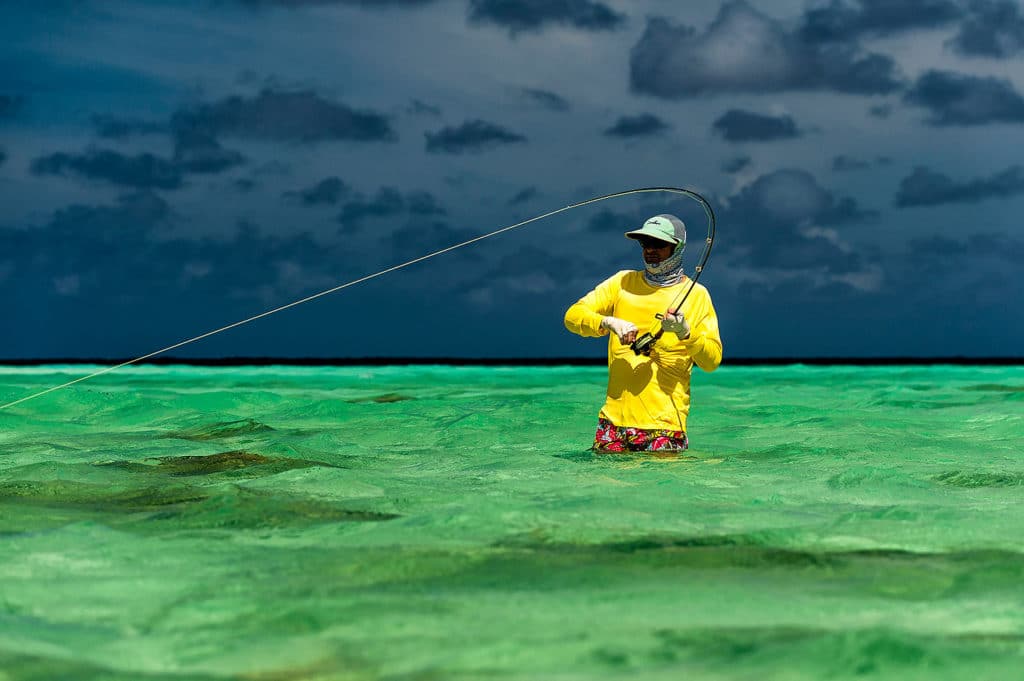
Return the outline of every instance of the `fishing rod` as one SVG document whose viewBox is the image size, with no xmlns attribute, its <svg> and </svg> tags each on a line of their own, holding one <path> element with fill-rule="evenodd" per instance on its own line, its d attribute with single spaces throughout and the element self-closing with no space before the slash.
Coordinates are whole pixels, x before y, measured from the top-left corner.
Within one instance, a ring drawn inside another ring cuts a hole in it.
<svg viewBox="0 0 1024 681">
<path fill-rule="evenodd" d="M 703 252 L 698 264 L 694 267 L 694 273 L 689 286 L 681 294 L 681 299 L 677 298 L 668 309 L 671 314 L 677 315 L 685 301 L 696 284 L 702 272 L 710 254 L 715 237 L 716 223 L 713 211 L 709 203 L 698 193 L 690 190 L 680 189 L 679 191 L 697 201 L 705 211 L 708 221 L 708 228 Z M 655 344 L 662 336 L 664 332 L 661 322 L 665 317 L 661 312 L 655 315 L 656 320 L 651 329 L 635 339 L 630 346 L 636 355 L 649 356 Z"/>
<path fill-rule="evenodd" d="M 709 219 L 709 231 L 704 253 L 687 294 L 691 291 L 707 259 L 714 236 L 714 217 L 710 206 L 704 198 L 696 192 L 684 188 L 670 187 L 645 187 L 621 191 L 595 197 L 571 204 L 445 248 L 334 287 L 174 344 L 41 391 L 1 405 L 2 410 L 30 400 L 145 360 L 223 332 L 358 284 L 455 250 L 497 235 L 570 210 L 611 199 L 630 195 L 657 192 L 682 194 L 696 200 L 704 207 Z M 652 328 L 650 344 L 655 342 L 661 331 L 659 321 L 657 330 Z M 686 300 L 684 296 L 679 305 Z"/>
</svg>

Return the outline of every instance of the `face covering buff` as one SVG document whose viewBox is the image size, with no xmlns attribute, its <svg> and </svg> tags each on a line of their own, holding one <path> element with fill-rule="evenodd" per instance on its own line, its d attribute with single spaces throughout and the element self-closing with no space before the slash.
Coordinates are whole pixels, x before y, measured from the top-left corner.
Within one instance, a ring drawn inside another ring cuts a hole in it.
<svg viewBox="0 0 1024 681">
<path fill-rule="evenodd" d="M 648 284 L 655 287 L 667 287 L 679 283 L 683 277 L 682 261 L 684 245 L 678 244 L 670 257 L 656 264 L 645 263 L 644 277 Z"/>
</svg>

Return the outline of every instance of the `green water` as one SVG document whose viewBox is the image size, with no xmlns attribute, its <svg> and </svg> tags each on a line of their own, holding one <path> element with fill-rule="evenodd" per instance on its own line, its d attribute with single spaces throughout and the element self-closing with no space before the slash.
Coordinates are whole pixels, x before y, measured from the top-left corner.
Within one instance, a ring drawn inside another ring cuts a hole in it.
<svg viewBox="0 0 1024 681">
<path fill-rule="evenodd" d="M 1024 367 L 727 367 L 712 374 L 695 373 L 690 452 L 683 458 L 594 457 L 587 451 L 605 386 L 601 368 L 350 367 L 346 368 L 132 367 L 0 412 L 0 679 L 854 679 L 1014 679 L 1024 665 Z M 0 368 L 0 403 L 85 373 L 80 367 Z"/>
</svg>

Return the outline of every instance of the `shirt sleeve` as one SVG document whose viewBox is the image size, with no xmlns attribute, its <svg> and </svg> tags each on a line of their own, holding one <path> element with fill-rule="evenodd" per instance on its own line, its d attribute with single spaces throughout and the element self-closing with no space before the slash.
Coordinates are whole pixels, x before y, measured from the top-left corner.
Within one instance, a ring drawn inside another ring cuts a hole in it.
<svg viewBox="0 0 1024 681">
<path fill-rule="evenodd" d="M 694 306 L 694 319 L 687 319 L 691 329 L 690 335 L 687 339 L 678 341 L 691 357 L 696 365 L 708 372 L 714 371 L 721 364 L 723 348 L 720 336 L 717 316 L 710 297 L 705 288 L 701 290 L 702 295 L 698 305 Z"/>
<path fill-rule="evenodd" d="M 602 282 L 594 289 L 581 298 L 567 310 L 564 319 L 565 326 L 571 332 L 584 337 L 595 337 L 607 335 L 608 331 L 601 327 L 601 322 L 604 317 L 612 314 L 618 296 L 621 289 L 621 278 L 625 272 L 619 272 Z"/>
</svg>

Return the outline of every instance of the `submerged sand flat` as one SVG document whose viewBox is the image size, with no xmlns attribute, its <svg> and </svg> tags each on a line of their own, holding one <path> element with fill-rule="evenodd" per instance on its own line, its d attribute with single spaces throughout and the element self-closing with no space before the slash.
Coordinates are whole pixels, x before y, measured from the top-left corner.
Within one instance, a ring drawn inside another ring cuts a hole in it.
<svg viewBox="0 0 1024 681">
<path fill-rule="evenodd" d="M 589 367 L 220 367 L 131 367 L 0 412 L 0 677 L 7 679 L 680 679 L 1006 679 L 1018 676 L 1024 657 L 1024 367 L 724 367 L 712 375 L 695 373 L 688 456 L 674 458 L 596 457 L 587 452 L 604 389 L 605 371 Z M 0 403 L 89 372 L 83 367 L 0 367 Z"/>
</svg>

